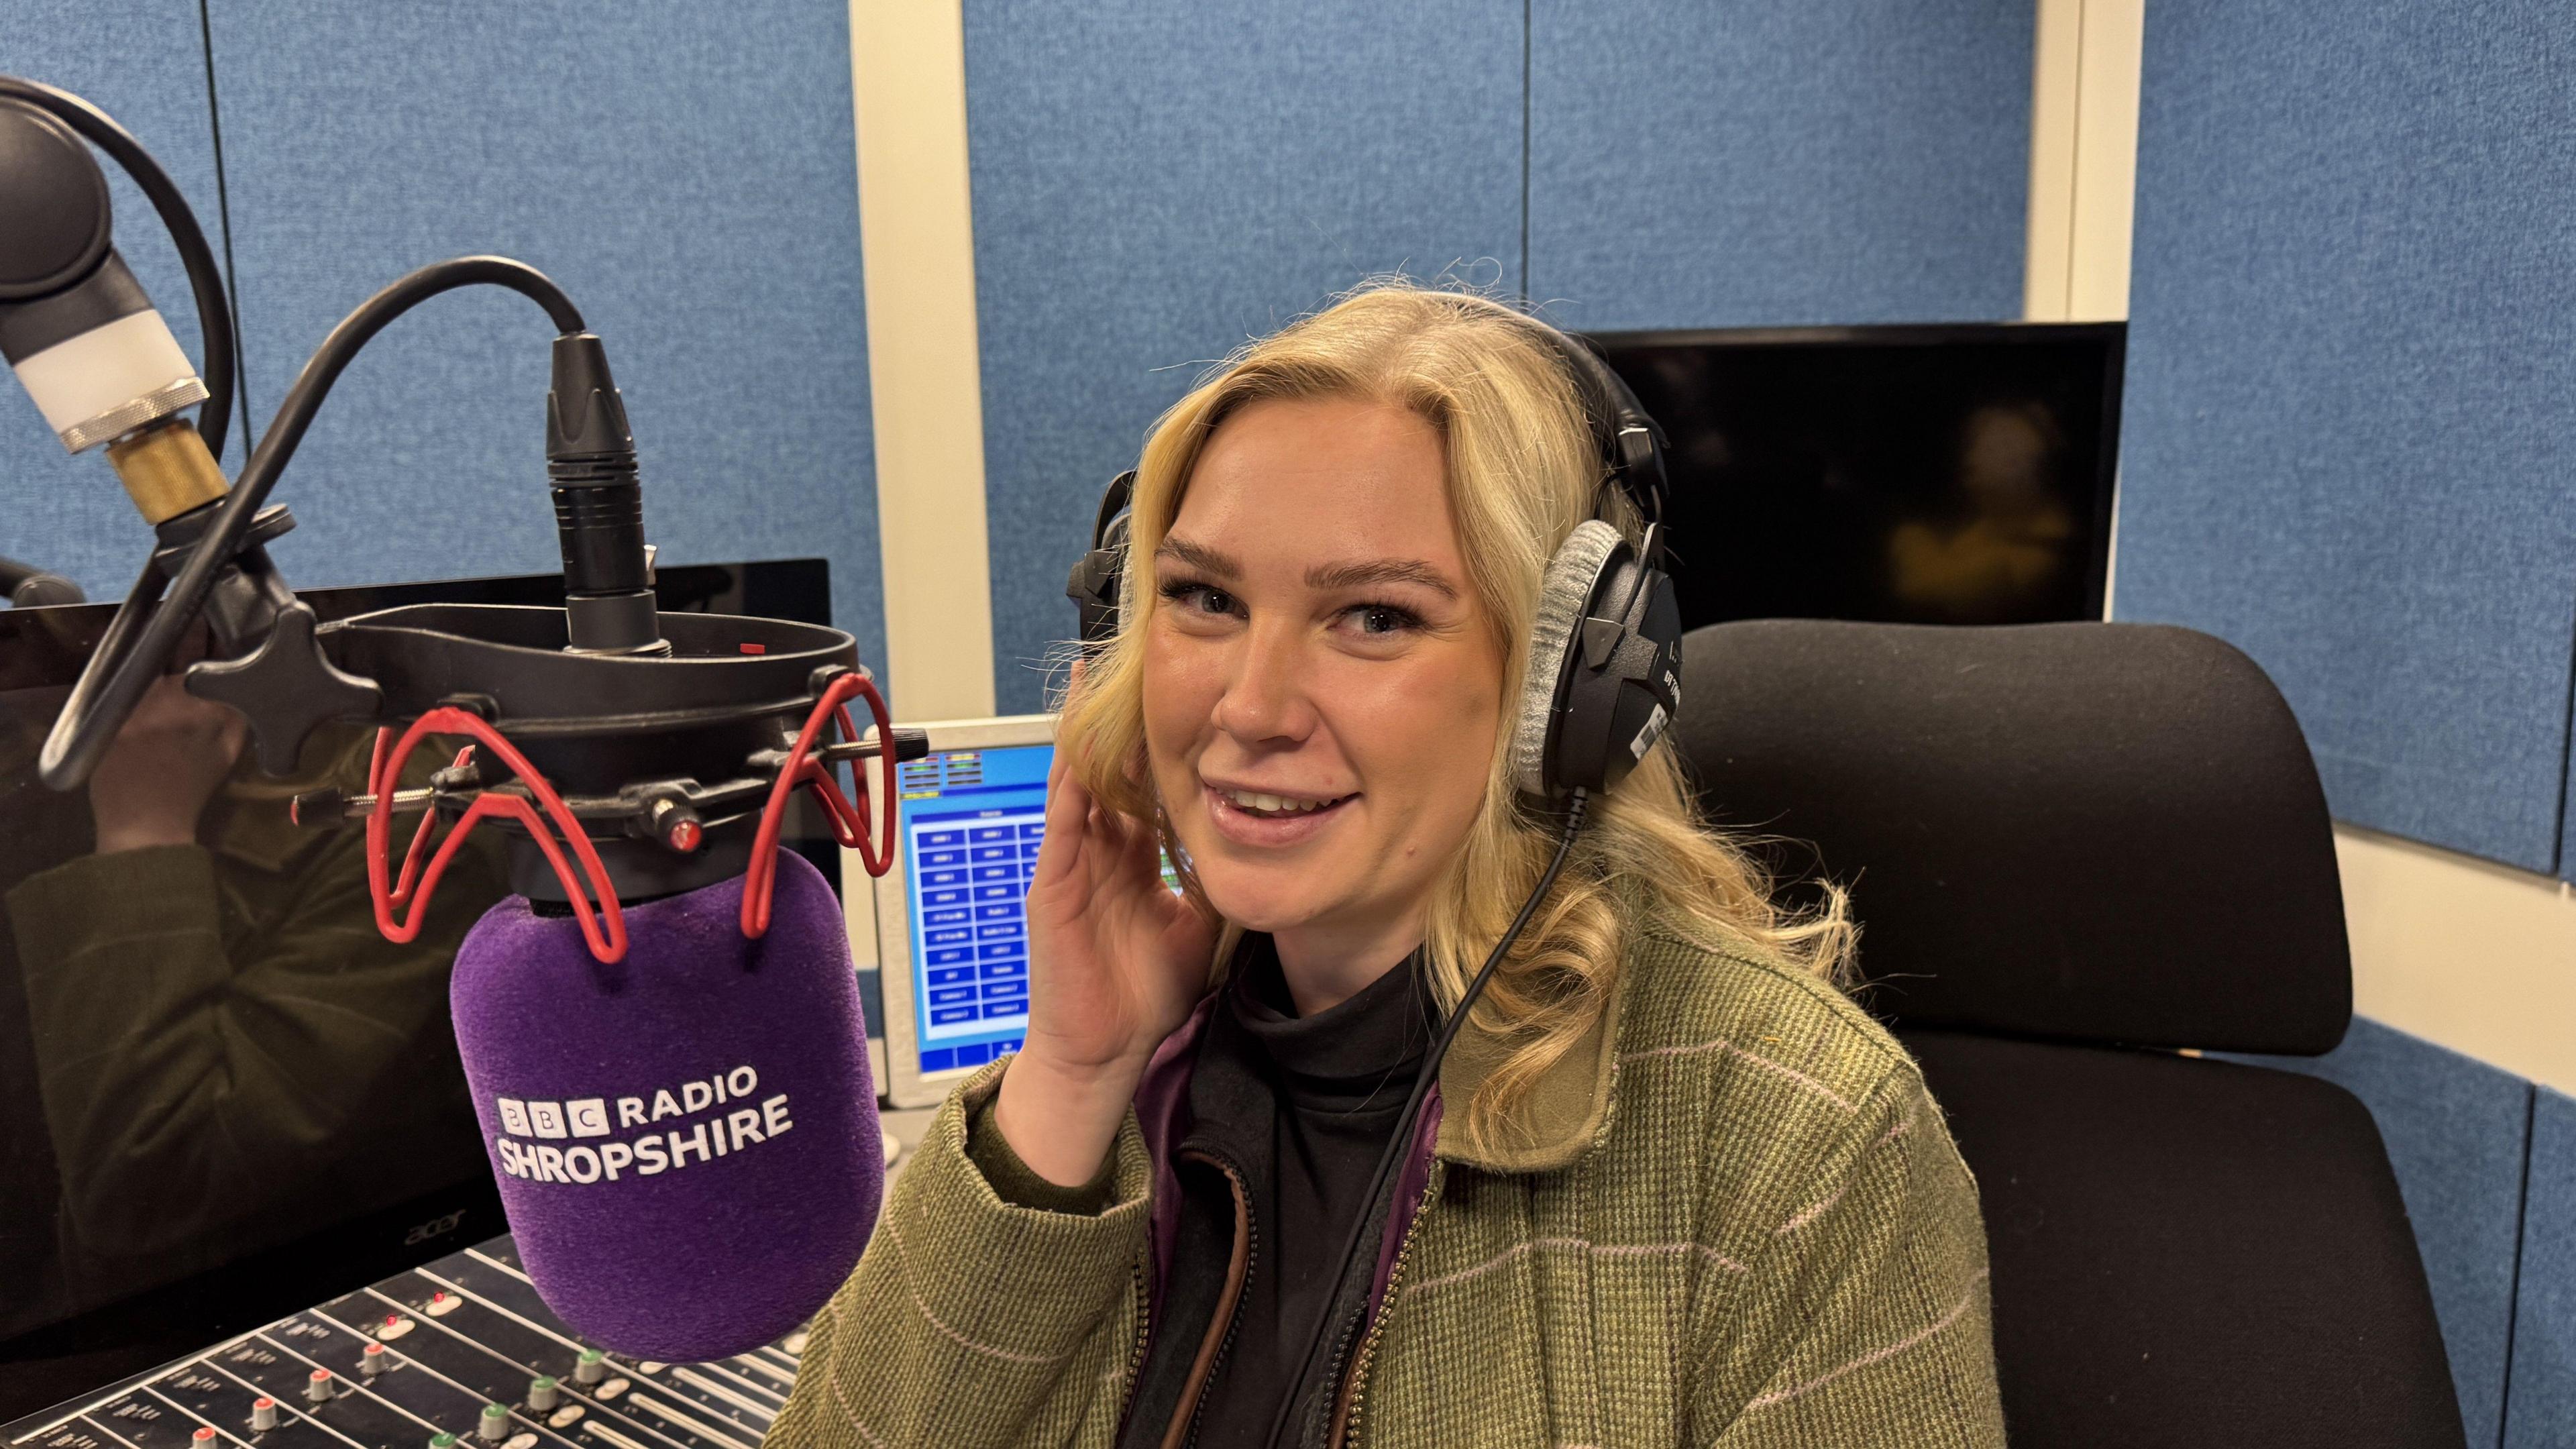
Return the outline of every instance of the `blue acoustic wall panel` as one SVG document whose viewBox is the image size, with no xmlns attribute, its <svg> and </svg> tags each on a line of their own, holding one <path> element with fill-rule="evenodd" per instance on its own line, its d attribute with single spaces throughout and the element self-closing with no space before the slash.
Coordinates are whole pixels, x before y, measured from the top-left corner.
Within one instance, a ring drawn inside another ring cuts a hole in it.
<svg viewBox="0 0 2576 1449">
<path fill-rule="evenodd" d="M 2576 1098 L 2543 1088 L 2536 1090 L 2518 1282 L 2510 1383 L 2503 1437 L 2504 1449 L 2562 1449 L 2576 1441 Z"/>
<path fill-rule="evenodd" d="M 411 268 L 460 253 L 504 252 L 560 281 L 610 348 L 643 461 L 648 534 L 672 563 L 822 554 L 832 563 L 836 614 L 872 662 L 883 656 L 846 9 L 809 0 L 564 6 L 466 0 L 367 6 L 211 0 L 211 28 L 253 387 L 270 408 L 331 326 L 367 295 Z M 534 303 L 484 287 L 436 298 L 392 325 L 344 375 L 279 490 L 304 524 L 276 550 L 291 579 L 316 584 L 559 568 L 542 465 L 550 328 Z"/>
<path fill-rule="evenodd" d="M 997 693 L 1003 710 L 1038 709 L 1048 646 L 1074 632 L 1064 577 L 1084 546 L 1101 487 L 1134 460 L 1150 423 L 1209 362 L 1376 273 L 1399 270 L 1511 285 L 1519 278 L 1523 13 L 1519 0 L 1427 0 L 1395 6 L 1352 0 L 1241 7 L 1161 0 L 1071 6 L 1027 0 L 968 0 L 964 11 Z"/>
<path fill-rule="evenodd" d="M 1611 328 L 2001 319 L 2022 315 L 2035 11 L 2028 0 L 1740 0 L 1535 0 L 1531 7 L 1527 292 L 1565 325 Z"/>
<path fill-rule="evenodd" d="M 2566 440 L 2576 429 L 2576 110 L 2566 103 L 2576 37 L 2561 0 L 2365 0 L 2323 7 L 2298 0 L 2169 0 L 2146 17 L 2116 599 L 2118 617 L 2184 623 L 2228 638 L 2265 666 L 2299 715 L 2338 817 L 2541 871 L 2556 863 L 2576 601 L 2576 489 L 2568 488 Z"/>
<path fill-rule="evenodd" d="M 186 195 L 221 264 L 223 244 L 213 129 L 199 11 L 195 0 L 142 0 L 109 7 L 90 0 L 9 0 L 0 25 L 0 71 L 70 90 L 92 101 L 136 136 Z M 95 598 L 122 598 L 152 547 L 152 533 L 133 510 L 101 450 L 69 457 L 13 378 L 0 383 L 0 553 L 67 574 Z M 203 360 L 197 318 L 183 267 L 155 211 L 113 162 L 99 156 L 111 188 L 116 244 L 192 359 Z"/>
<path fill-rule="evenodd" d="M 2366 1018 L 2356 1017 L 2343 1044 L 2325 1057 L 2240 1056 L 2233 1059 L 2327 1078 L 2352 1092 L 2370 1109 L 2385 1143 L 2430 1281 L 2470 1444 L 2495 1444 L 2502 1416 L 2513 1315 L 2515 1247 L 2519 1230 L 2531 1084 L 2512 1075 Z"/>
</svg>

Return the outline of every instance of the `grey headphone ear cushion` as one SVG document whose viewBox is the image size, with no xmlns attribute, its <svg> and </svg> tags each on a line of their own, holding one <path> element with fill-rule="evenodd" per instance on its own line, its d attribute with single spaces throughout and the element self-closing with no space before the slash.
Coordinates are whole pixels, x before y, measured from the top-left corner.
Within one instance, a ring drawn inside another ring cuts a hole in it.
<svg viewBox="0 0 2576 1449">
<path fill-rule="evenodd" d="M 1584 615 L 1602 570 L 1624 541 L 1618 531 L 1606 521 L 1591 519 L 1579 524 L 1558 548 L 1544 574 L 1511 746 L 1511 763 L 1518 789 L 1531 796 L 1546 797 L 1546 755 L 1551 713 L 1573 635 Z"/>
</svg>

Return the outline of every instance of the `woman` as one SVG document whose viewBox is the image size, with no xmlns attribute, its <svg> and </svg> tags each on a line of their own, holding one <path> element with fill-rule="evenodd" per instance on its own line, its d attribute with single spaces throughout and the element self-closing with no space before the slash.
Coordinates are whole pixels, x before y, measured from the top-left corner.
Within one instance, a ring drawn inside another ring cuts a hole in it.
<svg viewBox="0 0 2576 1449">
<path fill-rule="evenodd" d="M 1777 911 L 1748 861 L 1697 821 L 1667 743 L 1593 805 L 1565 867 L 1439 1069 L 1437 1103 L 1348 1280 L 1333 1275 L 1430 1034 L 1545 870 L 1560 824 L 1519 797 L 1506 751 L 1543 573 L 1554 547 L 1598 508 L 1604 457 L 1562 357 L 1534 324 L 1483 298 L 1392 286 L 1365 291 L 1244 350 L 1163 417 L 1140 459 L 1119 634 L 1078 673 L 1064 708 L 1041 861 L 1030 894 L 1033 1014 L 1025 1048 L 959 1087 L 897 1185 L 868 1254 L 816 1327 L 772 1446 L 1272 1443 L 1407 1445 L 2000 1445 L 1976 1193 L 1909 1058 L 1830 984 L 1851 937 L 1838 911 L 1800 921 Z M 1316 1325 L 1328 1328 L 1328 1373 L 1294 1393 Z M 1159 883 L 1158 845 L 1179 866 L 1182 894 Z"/>
</svg>

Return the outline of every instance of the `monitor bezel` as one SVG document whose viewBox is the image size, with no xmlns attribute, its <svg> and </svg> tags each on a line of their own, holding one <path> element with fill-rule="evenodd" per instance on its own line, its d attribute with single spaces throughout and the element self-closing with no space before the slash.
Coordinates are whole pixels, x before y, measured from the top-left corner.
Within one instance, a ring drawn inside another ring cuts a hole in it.
<svg viewBox="0 0 2576 1449">
<path fill-rule="evenodd" d="M 2085 595 L 2095 618 L 2111 618 L 2116 546 L 2118 461 L 2127 323 L 2123 322 L 1993 321 L 1727 328 L 1595 330 L 1577 334 L 1598 349 L 1659 347 L 1709 349 L 1824 348 L 1856 346 L 1929 348 L 1963 344 L 2021 346 L 2093 341 L 2105 352 L 2100 434 L 2106 441 L 2094 461 Z"/>
<path fill-rule="evenodd" d="M 902 844 L 899 840 L 888 870 L 873 882 L 883 1020 L 882 1033 L 887 1061 L 883 1090 L 887 1103 L 896 1108 L 936 1107 L 955 1084 L 981 1069 L 981 1065 L 949 1068 L 926 1074 L 919 1069 L 919 1033 L 916 1020 L 911 921 Z M 992 749 L 1055 744 L 1057 717 L 1051 713 L 930 722 L 920 726 L 927 735 L 930 754 L 966 749 Z"/>
</svg>

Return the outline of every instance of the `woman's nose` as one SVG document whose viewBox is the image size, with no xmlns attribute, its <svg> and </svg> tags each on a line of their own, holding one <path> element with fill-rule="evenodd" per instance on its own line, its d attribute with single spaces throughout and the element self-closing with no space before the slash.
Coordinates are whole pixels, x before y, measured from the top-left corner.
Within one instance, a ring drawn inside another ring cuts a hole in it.
<svg viewBox="0 0 2576 1449">
<path fill-rule="evenodd" d="M 1303 738 L 1313 727 L 1316 716 L 1307 681 L 1308 662 L 1300 630 L 1258 619 L 1240 637 L 1237 656 L 1213 716 L 1215 725 L 1244 742 Z"/>
</svg>

